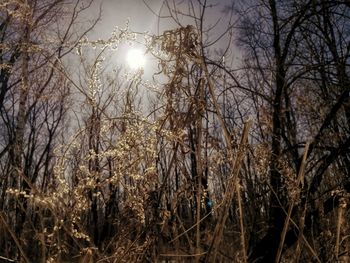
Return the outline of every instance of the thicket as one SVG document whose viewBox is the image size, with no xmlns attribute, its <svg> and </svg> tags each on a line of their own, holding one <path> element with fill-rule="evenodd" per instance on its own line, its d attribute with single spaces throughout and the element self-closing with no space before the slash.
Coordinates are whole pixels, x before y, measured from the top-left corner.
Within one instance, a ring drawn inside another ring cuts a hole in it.
<svg viewBox="0 0 350 263">
<path fill-rule="evenodd" d="M 350 175 L 350 6 L 348 1 L 308 0 L 268 0 L 234 1 L 220 14 L 224 17 L 211 26 L 213 3 L 205 0 L 193 0 L 183 4 L 166 0 L 159 15 L 160 22 L 170 19 L 176 26 L 159 34 L 133 32 L 128 25 L 114 30 L 109 39 L 93 39 L 89 34 L 100 18 L 85 21 L 86 14 L 94 5 L 93 0 L 3 0 L 0 6 L 0 262 L 292 262 L 348 262 L 350 251 L 349 211 Z M 143 45 L 145 53 L 157 62 L 158 70 L 148 82 L 142 69 L 123 74 L 123 69 L 111 70 L 111 58 L 121 45 Z"/>
</svg>

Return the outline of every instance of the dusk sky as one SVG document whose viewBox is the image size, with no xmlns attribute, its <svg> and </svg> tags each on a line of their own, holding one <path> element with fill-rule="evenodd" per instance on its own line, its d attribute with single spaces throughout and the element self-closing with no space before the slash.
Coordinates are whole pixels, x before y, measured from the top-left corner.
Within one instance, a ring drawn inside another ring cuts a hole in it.
<svg viewBox="0 0 350 263">
<path fill-rule="evenodd" d="M 99 26 L 94 32 L 105 32 L 107 33 L 113 30 L 114 26 L 118 26 L 122 27 L 128 19 L 130 20 L 130 24 L 133 29 L 141 32 L 154 30 L 157 22 L 157 19 L 147 7 L 142 0 L 117 0 L 99 0 L 96 4 L 102 2 L 102 20 Z M 156 11 L 158 12 L 162 4 L 163 0 L 153 0 L 151 1 L 147 1 L 148 5 Z"/>
<path fill-rule="evenodd" d="M 111 32 L 116 25 L 122 27 L 128 19 L 129 20 L 131 29 L 138 32 L 142 32 L 149 31 L 147 32 L 157 33 L 158 25 L 159 23 L 159 33 L 174 26 L 173 21 L 170 19 L 163 18 L 159 20 L 154 13 L 159 14 L 160 10 L 163 15 L 168 14 L 166 5 L 165 5 L 164 0 L 99 0 L 95 2 L 96 9 L 95 7 L 96 14 L 98 11 L 98 5 L 102 3 L 102 19 L 98 26 L 94 29 L 94 33 L 108 36 L 109 32 Z M 219 21 L 218 25 L 216 28 L 218 33 L 222 28 L 224 31 L 224 27 L 219 27 L 228 19 L 224 15 L 224 11 L 231 1 L 225 0 L 221 1 L 216 0 L 212 1 L 207 1 L 207 5 L 210 7 L 206 9 L 205 23 L 208 27 L 215 24 Z M 176 7 L 184 13 L 188 13 L 188 1 L 182 0 L 178 0 Z M 193 23 L 193 19 L 185 19 L 180 15 L 179 17 L 185 25 L 188 23 Z"/>
<path fill-rule="evenodd" d="M 94 3 L 94 7 L 92 16 L 97 16 L 100 3 L 102 6 L 102 11 L 101 20 L 91 33 L 89 38 L 93 39 L 96 38 L 108 38 L 115 27 L 124 28 L 127 21 L 129 21 L 129 26 L 132 31 L 141 33 L 148 32 L 151 34 L 161 34 L 166 30 L 178 27 L 171 18 L 159 18 L 155 15 L 161 13 L 162 16 L 168 16 L 168 11 L 164 0 L 99 0 Z M 225 10 L 231 1 L 226 0 L 222 1 L 214 0 L 212 1 L 207 1 L 207 5 L 206 14 L 204 18 L 204 26 L 209 29 L 215 24 L 215 29 L 211 31 L 209 41 L 212 41 L 218 36 L 222 34 L 227 28 L 229 16 L 225 14 Z M 120 62 L 125 62 L 125 58 L 129 48 L 121 45 L 116 54 L 119 54 L 117 60 Z M 189 8 L 188 1 L 180 0 L 177 3 L 176 8 L 184 13 L 189 13 Z M 211 52 L 226 46 L 228 43 L 227 38 L 223 38 L 210 48 Z M 179 15 L 182 25 L 194 24 L 194 19 Z M 150 68 L 151 64 L 149 60 L 146 61 L 147 66 L 145 71 L 146 75 L 150 76 L 154 70 Z M 198 4 L 195 11 L 199 13 Z M 227 57 L 225 62 L 230 63 Z M 199 3 L 192 1 L 195 5 Z M 228 52 L 232 55 L 235 52 Z M 234 57 L 238 57 L 236 53 Z M 142 42 L 142 38 L 139 40 Z M 208 41 L 208 39 L 203 40 Z"/>
</svg>

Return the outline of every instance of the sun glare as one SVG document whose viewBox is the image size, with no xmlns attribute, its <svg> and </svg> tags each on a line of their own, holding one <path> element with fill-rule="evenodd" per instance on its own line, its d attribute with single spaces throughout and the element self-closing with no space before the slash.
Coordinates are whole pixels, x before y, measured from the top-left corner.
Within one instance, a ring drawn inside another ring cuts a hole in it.
<svg viewBox="0 0 350 263">
<path fill-rule="evenodd" d="M 139 69 L 144 67 L 145 63 L 145 58 L 144 54 L 141 50 L 137 49 L 132 49 L 128 51 L 126 59 L 128 64 L 130 68 L 135 69 Z"/>
</svg>

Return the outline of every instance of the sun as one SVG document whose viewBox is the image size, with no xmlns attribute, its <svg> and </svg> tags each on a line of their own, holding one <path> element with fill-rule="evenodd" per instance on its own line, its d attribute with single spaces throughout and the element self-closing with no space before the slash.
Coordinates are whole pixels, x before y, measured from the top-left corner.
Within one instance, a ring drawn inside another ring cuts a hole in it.
<svg viewBox="0 0 350 263">
<path fill-rule="evenodd" d="M 145 56 L 143 51 L 139 49 L 130 49 L 127 54 L 126 59 L 128 64 L 131 69 L 140 69 L 144 67 L 146 60 L 145 61 Z"/>
</svg>

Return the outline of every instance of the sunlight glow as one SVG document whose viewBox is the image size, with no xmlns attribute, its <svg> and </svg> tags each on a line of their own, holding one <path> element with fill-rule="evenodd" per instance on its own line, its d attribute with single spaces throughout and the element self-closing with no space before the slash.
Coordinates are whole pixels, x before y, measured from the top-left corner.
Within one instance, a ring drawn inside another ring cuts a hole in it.
<svg viewBox="0 0 350 263">
<path fill-rule="evenodd" d="M 139 69 L 144 67 L 146 60 L 145 62 L 145 57 L 143 52 L 141 50 L 137 49 L 132 49 L 128 51 L 126 59 L 129 66 L 133 69 Z"/>
</svg>

